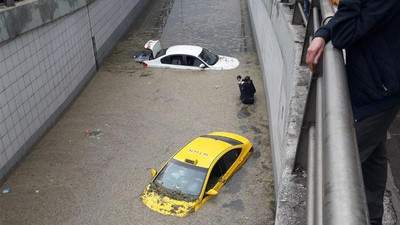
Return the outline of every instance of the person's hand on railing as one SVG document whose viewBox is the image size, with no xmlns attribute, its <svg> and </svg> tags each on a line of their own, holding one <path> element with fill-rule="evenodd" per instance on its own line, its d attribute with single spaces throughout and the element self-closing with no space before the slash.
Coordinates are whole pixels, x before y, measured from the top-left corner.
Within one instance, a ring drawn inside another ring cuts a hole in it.
<svg viewBox="0 0 400 225">
<path fill-rule="evenodd" d="M 315 66 L 318 62 L 323 52 L 325 45 L 325 40 L 321 37 L 315 37 L 310 44 L 308 49 L 307 50 L 306 63 L 312 72 L 316 71 L 315 70 Z"/>
</svg>

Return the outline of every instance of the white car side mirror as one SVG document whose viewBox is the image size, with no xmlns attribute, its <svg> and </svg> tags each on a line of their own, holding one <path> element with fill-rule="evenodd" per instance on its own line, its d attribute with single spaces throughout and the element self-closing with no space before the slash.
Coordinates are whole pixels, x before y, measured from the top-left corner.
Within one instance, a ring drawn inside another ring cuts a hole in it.
<svg viewBox="0 0 400 225">
<path fill-rule="evenodd" d="M 199 68 L 203 68 L 203 69 L 207 67 L 206 65 L 202 63 L 202 64 L 199 65 Z"/>
</svg>

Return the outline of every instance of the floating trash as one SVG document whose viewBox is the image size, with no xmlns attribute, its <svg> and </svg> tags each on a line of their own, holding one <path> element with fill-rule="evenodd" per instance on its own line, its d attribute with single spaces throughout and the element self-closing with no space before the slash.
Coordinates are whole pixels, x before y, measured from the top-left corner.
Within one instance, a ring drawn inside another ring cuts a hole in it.
<svg viewBox="0 0 400 225">
<path fill-rule="evenodd" d="M 103 133 L 101 129 L 92 130 L 88 129 L 87 128 L 84 132 L 86 136 L 93 138 L 100 139 L 101 136 L 103 136 Z"/>
<path fill-rule="evenodd" d="M 148 59 L 150 57 L 145 53 L 143 53 L 139 55 L 137 54 L 133 56 L 134 60 L 135 61 L 140 63 Z"/>
<path fill-rule="evenodd" d="M 5 188 L 2 192 L 3 194 L 10 193 L 10 189 L 8 187 L 6 190 Z"/>
</svg>

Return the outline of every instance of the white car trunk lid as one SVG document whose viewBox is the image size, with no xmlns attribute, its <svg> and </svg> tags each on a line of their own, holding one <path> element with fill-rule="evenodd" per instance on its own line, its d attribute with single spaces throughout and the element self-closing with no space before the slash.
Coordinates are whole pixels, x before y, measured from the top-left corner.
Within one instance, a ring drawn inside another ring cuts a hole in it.
<svg viewBox="0 0 400 225">
<path fill-rule="evenodd" d="M 145 45 L 144 47 L 147 49 L 151 50 L 152 57 L 155 58 L 155 57 L 159 51 L 161 51 L 162 47 L 161 49 L 161 44 L 159 40 L 149 40 Z"/>
</svg>

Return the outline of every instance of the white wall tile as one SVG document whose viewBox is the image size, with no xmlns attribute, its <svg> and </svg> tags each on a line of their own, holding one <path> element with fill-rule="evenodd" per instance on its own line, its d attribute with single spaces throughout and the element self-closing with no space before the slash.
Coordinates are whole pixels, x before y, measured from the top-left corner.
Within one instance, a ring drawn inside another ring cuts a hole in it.
<svg viewBox="0 0 400 225">
<path fill-rule="evenodd" d="M 12 60 L 12 57 L 9 57 L 5 59 L 6 69 L 7 69 L 6 71 L 8 72 L 13 69 L 14 69 L 14 64 Z"/>
<path fill-rule="evenodd" d="M 15 53 L 11 56 L 14 66 L 15 65 L 16 66 L 20 64 L 20 60 L 18 54 L 18 52 L 17 52 Z"/>
<path fill-rule="evenodd" d="M 5 94 L 7 102 L 13 98 L 14 98 L 14 97 L 11 86 L 10 86 L 5 90 Z"/>
<path fill-rule="evenodd" d="M 6 133 L 2 138 L 3 144 L 6 151 L 9 147 L 11 143 L 9 137 L 8 133 Z M 11 154 L 10 157 L 12 156 Z"/>
<path fill-rule="evenodd" d="M 13 141 L 11 146 L 12 146 L 13 153 L 15 154 L 18 150 L 20 147 L 17 139 L 13 139 L 15 140 Z"/>
<path fill-rule="evenodd" d="M 5 122 L 7 129 L 8 133 L 13 127 L 13 124 L 11 115 L 7 117 L 5 121 Z"/>
<path fill-rule="evenodd" d="M 22 68 L 21 66 L 17 66 L 16 68 L 15 66 L 15 71 L 16 79 L 21 79 L 19 78 L 23 77 L 24 72 L 23 74 L 21 67 Z"/>
<path fill-rule="evenodd" d="M 14 111 L 16 111 L 17 108 L 16 105 L 14 98 L 12 99 L 8 102 L 8 103 L 11 115 Z"/>
<path fill-rule="evenodd" d="M 13 70 L 9 71 L 9 73 L 8 73 L 11 85 L 17 80 L 17 76 L 15 70 L 16 69 L 11 69 Z"/>
<path fill-rule="evenodd" d="M 20 44 L 20 47 L 18 48 L 18 43 L 17 44 L 17 48 L 19 49 L 22 47 L 25 47 L 28 43 L 28 35 L 26 34 L 24 35 L 22 35 L 21 38 L 17 38 L 17 39 Z"/>
<path fill-rule="evenodd" d="M 11 55 L 15 53 L 17 50 L 16 43 L 15 39 L 13 40 L 12 40 L 7 44 L 10 46 L 10 50 L 11 52 L 10 53 Z"/>
<path fill-rule="evenodd" d="M 18 82 L 14 82 L 13 84 L 12 82 L 11 88 L 13 93 L 13 97 L 12 98 L 14 98 L 14 96 L 18 94 L 20 91 L 18 86 Z"/>
<path fill-rule="evenodd" d="M 28 122 L 26 117 L 23 117 L 21 120 L 21 125 L 23 130 L 25 130 L 28 126 Z M 22 108 L 23 110 L 23 107 Z"/>
<path fill-rule="evenodd" d="M 18 136 L 17 139 L 20 146 L 23 146 L 25 144 L 26 140 L 23 134 L 23 133 L 22 129 L 21 132 Z"/>
<path fill-rule="evenodd" d="M 8 160 L 6 154 L 5 150 L 4 152 L 4 147 L 2 142 L 0 138 L 0 150 L 3 150 L 1 151 L 0 152 L 0 168 L 4 166 L 6 165 L 4 164 L 6 164 Z"/>
<path fill-rule="evenodd" d="M 1 45 L 0 48 L 0 62 L 4 60 L 5 59 L 3 51 L 3 47 Z"/>
<path fill-rule="evenodd" d="M 17 110 L 18 115 L 21 120 L 25 115 L 25 112 L 23 107 L 21 103 L 21 106 L 18 107 Z"/>
<path fill-rule="evenodd" d="M 10 47 L 8 44 L 6 44 L 1 47 L 2 48 L 2 52 L 3 52 L 4 59 L 8 58 L 11 54 Z"/>
<path fill-rule="evenodd" d="M 9 106 L 7 102 L 1 109 L 3 113 L 3 115 L 5 119 L 9 117 L 11 113 L 10 112 Z"/>
<path fill-rule="evenodd" d="M 0 123 L 0 139 L 2 139 L 2 138 L 7 132 L 6 124 L 4 120 L 3 122 Z"/>
<path fill-rule="evenodd" d="M 10 139 L 11 142 L 15 141 L 17 137 L 14 125 L 13 126 L 9 131 L 8 129 L 8 132 Z"/>
<path fill-rule="evenodd" d="M 10 75 L 6 74 L 1 77 L 1 81 L 4 87 L 5 88 L 9 87 L 11 83 L 9 77 L 9 76 Z"/>
<path fill-rule="evenodd" d="M 0 61 L 0 77 L 4 76 L 7 72 L 7 70 L 6 65 L 4 60 L 2 61 Z"/>
</svg>

